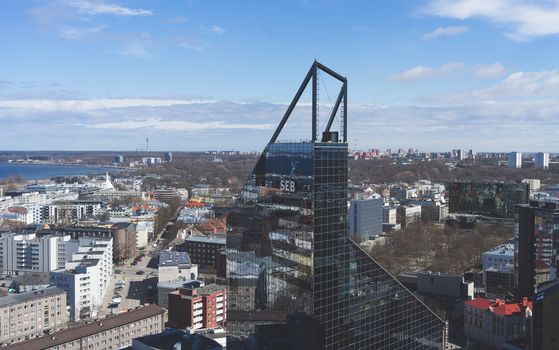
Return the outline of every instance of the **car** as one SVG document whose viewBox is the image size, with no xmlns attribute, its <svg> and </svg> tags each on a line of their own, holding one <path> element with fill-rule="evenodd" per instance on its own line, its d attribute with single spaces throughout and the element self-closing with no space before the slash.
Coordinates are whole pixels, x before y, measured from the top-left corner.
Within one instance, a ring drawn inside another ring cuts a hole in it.
<svg viewBox="0 0 559 350">
<path fill-rule="evenodd" d="M 143 275 L 146 273 L 142 270 L 138 271 L 137 270 L 136 275 Z"/>
<path fill-rule="evenodd" d="M 114 296 L 112 299 L 112 303 L 115 303 L 120 304 L 122 300 L 122 298 L 120 296 L 116 297 L 118 296 Z"/>
<path fill-rule="evenodd" d="M 119 304 L 117 303 L 113 303 L 115 302 L 111 303 L 108 305 L 108 308 L 112 309 L 120 307 L 119 306 Z"/>
<path fill-rule="evenodd" d="M 115 270 L 114 273 L 117 274 L 122 274 L 122 271 L 120 270 Z"/>
</svg>

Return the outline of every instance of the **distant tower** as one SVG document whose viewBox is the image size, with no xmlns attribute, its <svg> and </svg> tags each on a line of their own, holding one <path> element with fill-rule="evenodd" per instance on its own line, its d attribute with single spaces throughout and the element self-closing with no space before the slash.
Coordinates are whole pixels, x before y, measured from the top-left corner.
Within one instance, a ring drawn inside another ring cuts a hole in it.
<svg viewBox="0 0 559 350">
<path fill-rule="evenodd" d="M 149 152 L 149 137 L 146 137 L 146 152 Z"/>
<path fill-rule="evenodd" d="M 541 169 L 548 169 L 549 167 L 549 153 L 539 152 L 537 154 L 536 152 L 534 159 L 535 167 Z"/>
<path fill-rule="evenodd" d="M 509 168 L 522 168 L 522 153 L 518 152 L 512 152 L 509 154 L 509 158 L 508 160 L 509 164 Z"/>
</svg>

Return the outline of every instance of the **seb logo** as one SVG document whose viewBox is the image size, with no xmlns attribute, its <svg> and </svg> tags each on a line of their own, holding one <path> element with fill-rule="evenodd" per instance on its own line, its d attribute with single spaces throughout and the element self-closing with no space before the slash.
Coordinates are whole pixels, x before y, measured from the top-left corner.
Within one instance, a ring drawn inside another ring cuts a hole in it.
<svg viewBox="0 0 559 350">
<path fill-rule="evenodd" d="M 280 190 L 284 192 L 295 192 L 296 190 L 296 185 L 295 181 L 289 180 L 281 180 L 280 183 Z"/>
</svg>

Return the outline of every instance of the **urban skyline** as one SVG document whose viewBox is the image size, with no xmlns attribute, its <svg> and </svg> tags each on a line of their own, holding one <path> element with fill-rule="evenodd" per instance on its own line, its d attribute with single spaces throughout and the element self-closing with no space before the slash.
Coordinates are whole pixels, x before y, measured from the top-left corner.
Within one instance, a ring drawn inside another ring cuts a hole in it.
<svg viewBox="0 0 559 350">
<path fill-rule="evenodd" d="M 404 138 L 415 148 L 436 151 L 464 146 L 491 151 L 558 151 L 559 143 L 543 129 L 555 126 L 558 92 L 555 44 L 559 30 L 552 18 L 559 11 L 553 1 L 494 1 L 486 6 L 474 1 L 427 0 L 414 3 L 394 1 L 380 3 L 324 1 L 296 1 L 276 5 L 251 2 L 236 4 L 191 1 L 169 4 L 150 1 L 112 1 L 68 0 L 60 1 L 4 1 L 1 17 L 4 29 L 0 35 L 0 43 L 12 51 L 0 60 L 0 120 L 9 127 L 0 129 L 1 149 L 48 150 L 124 150 L 138 148 L 148 134 L 155 149 L 184 150 L 232 149 L 258 150 L 291 98 L 287 88 L 305 71 L 307 62 L 316 58 L 343 71 L 352 82 L 348 111 L 352 116 L 349 145 L 357 142 L 358 148 L 394 148 Z M 326 107 L 334 101 L 327 80 L 321 88 L 321 101 Z M 240 146 L 235 134 L 240 130 L 245 136 Z M 298 114 L 307 112 L 304 104 Z M 296 122 L 295 129 L 305 128 Z"/>
</svg>

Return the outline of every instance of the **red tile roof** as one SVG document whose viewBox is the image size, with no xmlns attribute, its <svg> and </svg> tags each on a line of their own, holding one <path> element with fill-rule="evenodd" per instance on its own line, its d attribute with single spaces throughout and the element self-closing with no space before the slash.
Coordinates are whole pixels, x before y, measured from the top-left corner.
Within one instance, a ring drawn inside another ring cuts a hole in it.
<svg viewBox="0 0 559 350">
<path fill-rule="evenodd" d="M 511 303 L 507 304 L 505 301 L 498 299 L 496 301 L 492 301 L 488 299 L 482 298 L 477 298 L 464 303 L 468 305 L 482 310 L 488 310 L 499 316 L 509 316 L 513 314 L 522 312 L 524 308 L 532 309 L 532 303 L 525 298 L 519 303 Z"/>
</svg>

